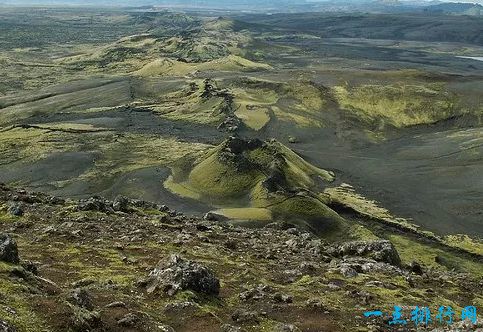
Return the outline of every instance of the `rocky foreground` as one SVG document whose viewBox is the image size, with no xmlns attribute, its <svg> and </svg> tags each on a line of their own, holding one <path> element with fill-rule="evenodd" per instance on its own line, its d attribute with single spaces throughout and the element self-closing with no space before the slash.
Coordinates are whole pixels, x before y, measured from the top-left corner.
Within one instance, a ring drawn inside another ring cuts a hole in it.
<svg viewBox="0 0 483 332">
<path fill-rule="evenodd" d="M 304 331 L 363 331 L 416 330 L 412 321 L 405 327 L 389 325 L 390 315 L 367 319 L 362 313 L 371 310 L 380 310 L 390 313 L 395 304 L 409 310 L 412 305 L 425 305 L 436 311 L 440 305 L 451 306 L 457 311 L 469 305 L 481 306 L 483 282 L 480 275 L 438 269 L 402 258 L 391 242 L 384 239 L 327 243 L 315 236 L 285 224 L 273 223 L 257 229 L 241 228 L 219 220 L 217 215 L 209 214 L 202 218 L 189 217 L 156 204 L 119 197 L 114 202 L 96 197 L 79 201 L 61 199 L 43 194 L 11 189 L 0 185 L 0 331 Z M 453 330 L 474 330 L 481 326 L 455 319 Z M 449 329 L 435 321 L 425 329 L 437 331 Z"/>
</svg>

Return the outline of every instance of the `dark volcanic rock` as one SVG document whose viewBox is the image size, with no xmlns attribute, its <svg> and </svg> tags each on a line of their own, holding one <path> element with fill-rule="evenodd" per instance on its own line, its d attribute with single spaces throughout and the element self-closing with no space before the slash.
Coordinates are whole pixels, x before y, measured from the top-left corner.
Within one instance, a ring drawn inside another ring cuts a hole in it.
<svg viewBox="0 0 483 332">
<path fill-rule="evenodd" d="M 260 320 L 257 313 L 253 311 L 251 311 L 244 309 L 237 309 L 232 315 L 232 317 L 233 321 L 243 323 L 258 323 L 261 321 Z"/>
<path fill-rule="evenodd" d="M 340 270 L 341 274 L 345 276 L 346 278 L 350 278 L 355 277 L 358 275 L 358 272 L 353 268 L 349 266 L 341 266 Z"/>
<path fill-rule="evenodd" d="M 24 210 L 21 204 L 12 204 L 8 209 L 8 211 L 11 215 L 20 217 L 24 214 Z"/>
<path fill-rule="evenodd" d="M 370 273 L 382 272 L 387 274 L 400 275 L 404 275 L 404 271 L 400 267 L 396 266 L 383 262 L 377 261 L 371 258 L 363 257 L 348 257 L 348 256 L 341 259 L 334 259 L 329 265 L 335 270 L 339 272 L 343 275 L 348 278 L 354 277 L 358 275 L 358 273 Z"/>
<path fill-rule="evenodd" d="M 82 288 L 78 288 L 73 290 L 71 294 L 69 295 L 68 300 L 71 303 L 79 307 L 89 310 L 93 310 L 94 307 L 92 301 L 90 294 L 88 293 L 86 289 Z"/>
<path fill-rule="evenodd" d="M 276 293 L 273 298 L 275 302 L 282 303 L 291 303 L 293 302 L 293 298 L 291 295 L 279 293 Z"/>
<path fill-rule="evenodd" d="M 201 95 L 202 98 L 206 99 L 217 96 L 218 89 L 216 86 L 215 82 L 209 79 L 205 79 L 203 83 L 204 83 L 204 89 Z"/>
<path fill-rule="evenodd" d="M 100 197 L 96 196 L 95 196 L 85 200 L 80 200 L 78 206 L 77 205 L 78 210 L 83 211 L 96 211 L 105 212 L 111 209 L 110 208 L 108 201 Z"/>
<path fill-rule="evenodd" d="M 224 120 L 223 122 L 218 125 L 217 129 L 226 129 L 226 131 L 230 132 L 234 132 L 238 130 L 240 125 L 240 121 L 238 118 L 231 116 L 227 116 Z"/>
<path fill-rule="evenodd" d="M 276 192 L 277 190 L 281 190 L 286 187 L 287 187 L 287 181 L 285 175 L 285 174 L 280 168 L 276 166 L 278 164 L 275 162 L 273 162 L 270 168 L 270 173 L 267 178 L 263 181 L 263 186 L 270 192 Z"/>
<path fill-rule="evenodd" d="M 225 324 L 221 326 L 221 332 L 240 332 L 243 330 L 240 327 L 231 325 L 229 324 Z"/>
<path fill-rule="evenodd" d="M 226 221 L 230 219 L 226 217 L 220 214 L 219 214 L 212 212 L 207 212 L 204 216 L 203 218 L 206 220 L 211 221 Z"/>
<path fill-rule="evenodd" d="M 72 291 L 67 298 L 67 300 L 72 311 L 71 322 L 70 321 L 71 327 L 69 330 L 80 331 L 91 331 L 102 326 L 102 322 L 100 314 L 96 311 L 93 311 L 94 307 L 91 297 L 87 290 L 83 288 L 77 288 Z"/>
<path fill-rule="evenodd" d="M 33 274 L 34 275 L 38 275 L 38 268 L 35 262 L 29 261 L 27 261 L 22 263 L 22 267 L 27 271 Z"/>
<path fill-rule="evenodd" d="M 167 212 L 169 211 L 169 207 L 165 205 L 161 205 L 159 208 L 159 211 L 162 212 Z"/>
<path fill-rule="evenodd" d="M 0 320 L 0 332 L 16 332 L 17 330 L 7 322 L 3 320 Z"/>
<path fill-rule="evenodd" d="M 140 320 L 140 318 L 136 315 L 132 313 L 129 313 L 117 321 L 118 325 L 126 327 L 132 327 L 136 325 Z"/>
<path fill-rule="evenodd" d="M 129 201 L 127 197 L 123 196 L 117 196 L 114 201 L 112 206 L 114 210 L 114 211 L 127 212 L 128 212 L 128 207 Z"/>
<path fill-rule="evenodd" d="M 262 141 L 258 139 L 254 139 L 246 140 L 235 136 L 231 136 L 225 143 L 226 149 L 235 154 L 239 154 L 245 151 L 250 150 L 254 150 L 261 147 L 263 145 L 263 141 Z"/>
<path fill-rule="evenodd" d="M 65 203 L 65 199 L 64 199 L 57 197 L 53 196 L 48 199 L 48 203 L 52 205 L 61 205 Z"/>
<path fill-rule="evenodd" d="M 169 259 L 160 262 L 158 266 L 150 273 L 146 283 L 148 293 L 152 293 L 157 289 L 161 289 L 170 295 L 174 295 L 179 290 L 189 289 L 194 291 L 212 295 L 218 295 L 220 287 L 219 279 L 214 275 L 212 271 L 205 266 L 198 263 L 186 260 L 177 255 L 171 255 Z"/>
<path fill-rule="evenodd" d="M 124 302 L 120 301 L 114 301 L 116 302 L 112 302 L 106 305 L 106 308 L 125 308 L 126 306 L 126 304 Z"/>
<path fill-rule="evenodd" d="M 273 332 L 301 332 L 301 330 L 297 327 L 294 325 L 290 324 L 280 323 L 272 328 L 270 331 Z"/>
<path fill-rule="evenodd" d="M 81 308 L 75 308 L 75 309 L 71 318 L 70 326 L 68 330 L 79 331 L 92 331 L 100 328 L 103 324 L 99 313 L 95 311 L 89 311 L 85 309 Z"/>
<path fill-rule="evenodd" d="M 414 261 L 410 263 L 409 268 L 411 272 L 418 275 L 422 275 L 424 271 L 423 270 L 423 269 L 419 263 L 415 261 Z"/>
<path fill-rule="evenodd" d="M 7 234 L 0 234 L 0 260 L 5 262 L 12 263 L 16 264 L 19 263 L 19 259 L 17 245 L 15 240 Z"/>
<path fill-rule="evenodd" d="M 397 266 L 401 265 L 401 260 L 397 251 L 391 242 L 387 240 L 378 240 L 374 241 L 356 241 L 346 242 L 329 248 L 328 251 L 331 255 L 338 257 L 347 256 L 355 256 L 368 257 L 380 262 L 382 262 Z"/>
<path fill-rule="evenodd" d="M 157 209 L 159 208 L 156 203 L 151 202 L 143 200 L 135 199 L 134 200 L 130 200 L 130 203 L 136 207 L 138 208 L 149 209 Z"/>
<path fill-rule="evenodd" d="M 175 332 L 175 330 L 170 326 L 162 324 L 163 325 L 158 325 L 158 331 L 163 332 Z"/>
<path fill-rule="evenodd" d="M 241 293 L 240 294 L 239 296 L 242 301 L 247 301 L 252 300 L 256 301 L 264 299 L 266 299 L 272 291 L 272 289 L 267 285 L 266 285 L 261 284 L 256 286 L 252 287 Z"/>
</svg>

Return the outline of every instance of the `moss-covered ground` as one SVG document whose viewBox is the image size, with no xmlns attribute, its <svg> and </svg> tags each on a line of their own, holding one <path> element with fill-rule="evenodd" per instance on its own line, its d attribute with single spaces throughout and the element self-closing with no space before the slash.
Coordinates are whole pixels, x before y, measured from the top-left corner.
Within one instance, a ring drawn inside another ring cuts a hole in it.
<svg viewBox="0 0 483 332">
<path fill-rule="evenodd" d="M 19 265 L 0 263 L 1 317 L 21 331 L 62 331 L 75 329 L 74 318 L 87 313 L 67 303 L 70 292 L 81 284 L 92 297 L 94 309 L 99 315 L 103 329 L 125 331 L 134 328 L 141 331 L 150 331 L 160 324 L 169 324 L 178 331 L 190 331 L 194 323 L 200 331 L 215 331 L 225 324 L 238 325 L 247 331 L 269 331 L 283 323 L 293 324 L 303 329 L 321 328 L 340 331 L 352 331 L 355 324 L 359 324 L 362 330 L 369 330 L 365 321 L 358 317 L 366 310 L 374 308 L 389 311 L 396 304 L 439 306 L 450 305 L 457 311 L 468 304 L 481 305 L 482 295 L 476 284 L 482 270 L 481 264 L 463 255 L 444 251 L 429 242 L 425 243 L 401 233 L 388 236 L 398 250 L 404 266 L 416 260 L 423 267 L 425 274 L 394 275 L 391 271 L 372 271 L 349 278 L 338 272 L 328 260 L 313 250 L 318 247 L 326 257 L 323 243 L 312 246 L 299 234 L 272 229 L 252 229 L 224 226 L 219 222 L 210 222 L 182 216 L 172 217 L 163 212 L 154 213 L 153 208 L 136 208 L 132 213 L 108 213 L 93 211 L 78 211 L 76 201 L 69 201 L 61 205 L 48 205 L 50 198 L 44 195 L 20 193 L 2 187 L 1 198 L 3 203 L 13 196 L 35 198 L 36 204 L 24 203 L 25 215 L 5 220 L 0 224 L 1 230 L 11 232 L 17 241 L 22 262 L 32 261 L 39 271 L 33 274 Z M 173 298 L 161 293 L 149 294 L 138 284 L 159 261 L 173 253 L 209 266 L 221 280 L 221 291 L 218 297 L 207 296 L 188 290 L 178 292 Z M 232 314 L 240 308 L 255 312 L 256 321 L 233 321 Z M 132 327 L 123 327 L 116 323 L 128 313 L 134 314 L 141 319 Z M 353 226 L 352 231 L 367 240 L 376 238 L 373 233 L 358 226 Z M 277 293 L 291 296 L 289 303 L 278 300 Z M 263 289 L 252 298 L 246 295 L 258 287 Z M 122 306 L 105 306 L 114 302 L 124 302 Z M 176 307 L 176 303 L 190 304 Z"/>
<path fill-rule="evenodd" d="M 23 217 L 12 216 L 10 208 L 28 194 L 1 188 L 0 229 L 16 237 L 23 266 L 0 263 L 0 317 L 22 331 L 76 331 L 74 318 L 87 318 L 89 313 L 67 303 L 68 294 L 79 285 L 88 289 L 105 331 L 156 331 L 164 323 L 180 331 L 217 331 L 225 322 L 250 331 L 277 331 L 282 323 L 294 324 L 304 331 L 341 331 L 389 329 L 383 321 L 368 322 L 360 317 L 366 309 L 390 310 L 395 304 L 436 306 L 451 305 L 456 311 L 469 304 L 481 307 L 482 243 L 472 236 L 434 234 L 416 226 L 429 211 L 436 221 L 460 229 L 481 216 L 481 178 L 482 63 L 454 56 L 482 53 L 476 37 L 460 39 L 457 44 L 440 42 L 460 33 L 461 24 L 452 24 L 453 35 L 437 24 L 424 34 L 437 42 L 407 40 L 404 29 L 391 37 L 377 25 L 385 16 L 357 15 L 353 20 L 368 19 L 360 33 L 377 30 L 387 40 L 366 38 L 327 38 L 325 26 L 335 27 L 330 36 L 348 32 L 337 16 L 328 25 L 317 22 L 333 18 L 307 14 L 300 18 L 281 15 L 216 18 L 178 13 L 81 8 L 2 8 L 0 15 L 0 181 L 70 196 L 121 193 L 134 197 L 151 197 L 159 203 L 176 202 L 172 210 L 136 207 L 131 213 L 79 212 L 75 201 L 55 205 L 46 197 L 34 204 L 27 200 Z M 172 298 L 162 294 L 149 294 L 137 283 L 161 260 L 174 252 L 207 265 L 221 280 L 221 294 L 215 298 L 184 290 Z M 381 238 L 391 240 L 402 258 L 404 274 L 376 270 L 349 278 L 336 267 L 341 258 L 326 257 L 327 242 L 351 240 L 370 241 Z M 178 211 L 197 209 L 227 216 L 231 222 L 211 222 L 179 215 Z M 229 136 L 259 138 L 264 144 L 240 151 L 226 143 Z M 244 300 L 241 294 L 262 284 L 271 287 L 261 298 Z M 235 321 L 231 315 L 239 308 L 257 313 L 254 321 Z M 140 318 L 135 327 L 122 327 L 116 322 L 130 312 Z M 434 20 L 422 14 L 416 18 L 401 16 L 401 22 L 409 26 L 416 20 Z M 273 298 L 276 292 L 293 296 L 291 304 Z M 408 266 L 415 261 L 422 266 L 423 274 L 412 273 Z M 473 24 L 469 17 L 453 16 L 450 21 Z M 106 304 L 121 300 L 126 306 L 106 308 Z M 38 267 L 38 275 L 29 272 L 28 260 Z"/>
</svg>

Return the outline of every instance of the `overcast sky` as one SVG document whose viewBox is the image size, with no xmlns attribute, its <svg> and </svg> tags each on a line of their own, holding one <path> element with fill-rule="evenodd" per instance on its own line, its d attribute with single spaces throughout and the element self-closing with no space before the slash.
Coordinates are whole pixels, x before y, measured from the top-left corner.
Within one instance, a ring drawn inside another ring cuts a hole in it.
<svg viewBox="0 0 483 332">
<path fill-rule="evenodd" d="M 225 6 L 231 2 L 248 4 L 252 3 L 256 3 L 260 4 L 260 2 L 265 3 L 270 2 L 277 3 L 277 0 L 235 0 L 122 0 L 118 1 L 112 0 L 0 0 L 0 3 L 13 5 L 20 4 L 30 4 L 34 3 L 39 4 L 49 4 L 68 3 L 79 4 L 86 3 L 104 5 L 111 5 L 117 2 L 123 5 L 131 3 L 138 5 L 144 3 L 149 4 L 158 3 L 162 4 L 173 3 L 196 4 L 209 2 L 211 4 L 215 3 L 218 1 Z M 296 3 L 319 2 L 331 2 L 335 3 L 340 1 L 345 3 L 353 1 L 355 2 L 368 1 L 371 0 L 281 0 L 284 2 L 298 4 Z M 483 0 L 435 0 L 441 2 L 457 2 L 478 3 L 483 5 Z M 424 3 L 433 0 L 398 0 L 402 2 L 408 1 L 413 3 L 418 2 Z"/>
</svg>

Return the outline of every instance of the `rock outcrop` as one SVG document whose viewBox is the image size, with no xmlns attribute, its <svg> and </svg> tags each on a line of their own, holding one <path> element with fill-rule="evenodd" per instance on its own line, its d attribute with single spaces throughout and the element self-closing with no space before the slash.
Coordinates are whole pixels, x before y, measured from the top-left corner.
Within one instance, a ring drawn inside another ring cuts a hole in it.
<svg viewBox="0 0 483 332">
<path fill-rule="evenodd" d="M 149 274 L 146 284 L 148 293 L 151 293 L 158 289 L 160 289 L 169 295 L 173 295 L 180 290 L 190 290 L 215 296 L 219 294 L 220 286 L 220 281 L 209 268 L 201 264 L 184 259 L 177 255 L 173 254 L 167 260 L 161 261 L 157 267 Z"/>
<path fill-rule="evenodd" d="M 0 320 L 0 332 L 15 332 L 18 330 L 15 328 L 7 322 L 3 320 Z"/>
<path fill-rule="evenodd" d="M 18 264 L 19 262 L 18 250 L 16 242 L 10 235 L 6 234 L 0 234 L 0 260 L 5 262 L 10 263 Z"/>
<path fill-rule="evenodd" d="M 374 259 L 375 261 L 387 263 L 398 267 L 401 263 L 401 260 L 397 251 L 391 242 L 387 240 L 377 240 L 375 241 L 352 241 L 332 246 L 328 251 L 332 255 L 337 257 L 350 256 L 355 256 L 366 257 Z"/>
</svg>

